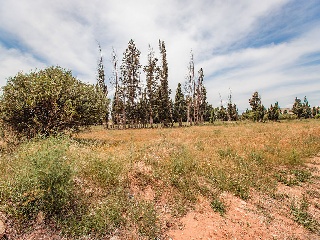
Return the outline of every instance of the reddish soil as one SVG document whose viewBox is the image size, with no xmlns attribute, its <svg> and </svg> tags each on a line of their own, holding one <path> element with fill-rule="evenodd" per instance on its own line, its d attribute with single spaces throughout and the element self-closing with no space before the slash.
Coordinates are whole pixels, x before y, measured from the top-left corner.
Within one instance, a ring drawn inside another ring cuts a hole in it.
<svg viewBox="0 0 320 240">
<path fill-rule="evenodd" d="M 264 195 L 260 195 L 256 192 L 251 192 L 251 197 L 248 201 L 244 201 L 228 193 L 224 193 L 221 197 L 223 201 L 227 206 L 227 212 L 223 217 L 218 213 L 214 212 L 210 206 L 210 203 L 203 199 L 199 199 L 196 209 L 190 212 L 177 223 L 174 228 L 167 231 L 167 239 L 177 240 L 216 239 L 298 239 L 320 239 L 319 232 L 313 233 L 294 221 L 290 211 L 290 206 L 293 201 L 301 200 L 304 195 L 310 204 L 309 213 L 320 223 L 320 209 L 315 207 L 320 201 L 320 156 L 310 160 L 306 167 L 312 170 L 313 180 L 309 183 L 305 183 L 300 186 L 289 187 L 282 184 L 279 184 L 276 199 Z"/>
</svg>

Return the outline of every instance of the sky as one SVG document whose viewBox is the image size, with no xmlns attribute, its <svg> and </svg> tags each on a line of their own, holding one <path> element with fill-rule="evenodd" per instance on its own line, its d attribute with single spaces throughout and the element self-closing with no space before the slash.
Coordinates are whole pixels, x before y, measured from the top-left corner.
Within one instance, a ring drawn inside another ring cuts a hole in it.
<svg viewBox="0 0 320 240">
<path fill-rule="evenodd" d="M 21 0 L 17 1 L 0 0 L 0 86 L 4 86 L 9 78 L 20 72 L 28 73 L 32 70 L 58 65 L 72 71 L 77 78 L 84 82 L 95 83 L 99 56 L 98 41 L 101 46 L 108 83 L 112 75 L 111 54 L 114 47 L 120 64 L 122 56 L 131 38 L 141 52 L 140 64 L 146 65 L 149 43 L 159 56 L 158 39 L 165 41 L 169 71 L 169 84 L 173 97 L 178 84 L 186 81 L 191 50 L 193 52 L 196 70 L 203 68 L 205 77 L 204 81 L 207 91 L 208 102 L 215 107 L 220 106 L 220 96 L 225 104 L 231 90 L 233 100 L 240 112 L 250 107 L 248 101 L 254 91 L 258 91 L 266 108 L 278 101 L 281 108 L 292 107 L 295 97 L 303 99 L 306 95 L 311 106 L 320 106 L 320 0 L 196 0 L 93 0 L 89 1 L 81 0 Z M 109 83 L 109 91 L 112 95 L 112 87 Z M 142 73 L 141 80 L 145 79 Z"/>
</svg>

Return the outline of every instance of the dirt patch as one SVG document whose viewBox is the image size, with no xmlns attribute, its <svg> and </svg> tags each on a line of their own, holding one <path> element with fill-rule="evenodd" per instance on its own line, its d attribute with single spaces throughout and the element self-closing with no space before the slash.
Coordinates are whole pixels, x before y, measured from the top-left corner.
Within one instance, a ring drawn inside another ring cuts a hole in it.
<svg viewBox="0 0 320 240">
<path fill-rule="evenodd" d="M 209 203 L 205 201 L 197 205 L 202 207 L 190 212 L 184 217 L 180 221 L 179 227 L 168 232 L 168 239 L 179 239 L 183 240 L 198 239 L 283 239 L 317 239 L 318 236 L 308 232 L 307 230 L 300 226 L 287 216 L 283 215 L 283 212 L 278 210 L 276 205 L 272 205 L 273 209 L 268 209 L 268 207 L 263 205 L 257 206 L 250 201 L 246 202 L 228 193 L 224 193 L 222 197 L 224 202 L 227 204 L 227 212 L 223 217 L 219 213 L 215 213 L 211 208 Z"/>
<path fill-rule="evenodd" d="M 320 185 L 320 156 L 309 160 L 306 165 L 312 172 L 313 177 L 311 181 L 300 185 L 290 187 L 283 184 L 279 183 L 276 195 L 272 197 L 260 194 L 254 191 L 251 192 L 251 199 L 244 201 L 229 193 L 223 193 L 220 197 L 227 207 L 227 213 L 222 216 L 218 213 L 214 212 L 208 201 L 204 199 L 200 199 L 195 210 L 191 211 L 185 216 L 179 220 L 177 224 L 167 232 L 167 239 L 179 239 L 183 240 L 202 239 L 296 239 L 320 239 L 320 232 L 312 232 L 295 222 L 290 210 L 290 206 L 293 201 L 298 201 L 306 197 L 310 206 L 308 211 L 318 223 L 320 219 L 320 210 L 319 206 L 320 200 L 320 193 L 319 189 Z"/>
</svg>

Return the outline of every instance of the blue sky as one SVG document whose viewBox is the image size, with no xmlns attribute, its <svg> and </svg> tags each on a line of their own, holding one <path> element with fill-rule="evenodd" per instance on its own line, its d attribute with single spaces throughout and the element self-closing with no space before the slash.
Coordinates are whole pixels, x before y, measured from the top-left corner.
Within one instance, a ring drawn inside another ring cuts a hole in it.
<svg viewBox="0 0 320 240">
<path fill-rule="evenodd" d="M 141 64 L 145 65 L 147 61 L 147 52 L 149 43 L 157 53 L 158 39 L 164 40 L 166 44 L 169 68 L 169 85 L 174 94 L 178 82 L 184 83 L 192 48 L 197 70 L 203 67 L 208 95 L 208 101 L 218 107 L 220 103 L 219 93 L 226 102 L 230 87 L 233 94 L 233 99 L 240 111 L 249 108 L 248 100 L 254 91 L 258 91 L 262 98 L 262 103 L 267 107 L 278 100 L 281 107 L 291 107 L 295 97 L 303 98 L 306 94 L 312 107 L 320 104 L 320 0 L 263 0 L 259 1 L 245 0 L 156 0 L 152 1 L 142 0 L 131 1 L 127 0 L 112 1 L 94 0 L 90 1 L 78 0 L 63 1 L 25 0 L 16 1 L 0 0 L 0 86 L 4 86 L 8 77 L 13 76 L 20 71 L 27 72 L 34 69 L 54 65 L 58 65 L 71 70 L 81 81 L 95 83 L 97 63 L 99 56 L 97 41 L 101 44 L 107 76 L 111 77 L 111 56 L 112 46 L 116 50 L 120 62 L 128 41 L 132 38 L 141 52 Z"/>
</svg>

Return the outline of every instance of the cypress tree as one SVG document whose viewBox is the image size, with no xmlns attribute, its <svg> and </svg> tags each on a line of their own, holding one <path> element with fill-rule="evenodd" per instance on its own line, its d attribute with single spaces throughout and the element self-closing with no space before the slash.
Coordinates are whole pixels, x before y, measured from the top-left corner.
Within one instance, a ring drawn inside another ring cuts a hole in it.
<svg viewBox="0 0 320 240">
<path fill-rule="evenodd" d="M 148 108 L 147 114 L 149 118 L 149 123 L 152 128 L 157 112 L 157 90 L 159 78 L 159 68 L 157 65 L 158 59 L 154 57 L 154 52 L 150 45 L 149 44 L 148 63 L 143 69 L 146 75 L 146 100 L 147 110 Z"/>
<path fill-rule="evenodd" d="M 141 90 L 139 85 L 140 83 L 140 67 L 141 69 L 140 60 L 140 52 L 137 48 L 133 40 L 131 39 L 128 44 L 128 46 L 123 55 L 122 64 L 120 68 L 121 70 L 121 77 L 120 79 L 122 83 L 122 88 L 124 99 L 125 111 L 125 115 L 124 119 L 128 119 L 132 126 L 138 123 L 138 96 Z"/>
<path fill-rule="evenodd" d="M 105 74 L 103 62 L 102 50 L 100 45 L 98 42 L 98 45 L 100 56 L 98 63 L 97 72 L 97 86 L 100 88 L 104 95 L 107 100 L 108 90 L 107 85 L 105 82 Z M 106 127 L 108 127 L 109 110 L 108 108 L 110 107 L 107 107 L 105 118 Z"/>
<path fill-rule="evenodd" d="M 170 96 L 171 90 L 169 89 L 168 82 L 168 65 L 167 61 L 166 50 L 164 41 L 159 40 L 159 46 L 161 57 L 161 64 L 159 73 L 160 79 L 159 94 L 158 98 L 159 102 L 159 119 L 163 126 L 167 127 L 172 122 L 171 118 L 172 114 L 170 106 Z"/>
<path fill-rule="evenodd" d="M 174 106 L 174 118 L 175 122 L 179 122 L 179 125 L 181 128 L 183 120 L 185 118 L 186 112 L 186 104 L 184 95 L 181 88 L 181 83 L 178 83 L 177 89 L 176 90 Z"/>
</svg>

